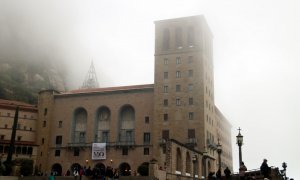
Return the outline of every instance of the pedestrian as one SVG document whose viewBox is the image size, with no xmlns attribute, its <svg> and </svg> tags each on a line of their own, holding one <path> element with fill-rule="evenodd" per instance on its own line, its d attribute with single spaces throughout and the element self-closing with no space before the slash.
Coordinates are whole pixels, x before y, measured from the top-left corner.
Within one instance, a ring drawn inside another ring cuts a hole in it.
<svg viewBox="0 0 300 180">
<path fill-rule="evenodd" d="M 240 180 L 245 180 L 245 174 L 247 170 L 247 168 L 244 163 L 245 162 L 241 162 L 240 169 L 239 167 L 239 172 Z"/>
<path fill-rule="evenodd" d="M 231 172 L 229 168 L 227 166 L 224 171 L 224 172 L 226 179 L 232 179 L 230 178 L 231 176 Z"/>
<path fill-rule="evenodd" d="M 82 167 L 81 167 L 79 171 L 79 176 L 80 178 L 78 179 L 82 180 L 82 175 L 83 177 L 84 171 Z"/>
<path fill-rule="evenodd" d="M 78 175 L 79 177 L 79 173 L 77 169 L 78 168 L 75 168 L 73 173 L 74 177 L 75 180 L 77 180 Z"/>
<path fill-rule="evenodd" d="M 114 180 L 118 180 L 119 178 L 119 176 L 118 169 L 115 169 L 113 176 L 114 174 Z"/>
<path fill-rule="evenodd" d="M 271 170 L 267 163 L 267 159 L 264 159 L 262 164 L 261 165 L 260 169 L 262 174 L 263 174 L 264 178 L 269 178 L 270 170 Z"/>
<path fill-rule="evenodd" d="M 221 180 L 222 175 L 221 174 L 221 169 L 218 169 L 218 170 L 216 174 L 217 179 L 220 180 Z"/>
</svg>

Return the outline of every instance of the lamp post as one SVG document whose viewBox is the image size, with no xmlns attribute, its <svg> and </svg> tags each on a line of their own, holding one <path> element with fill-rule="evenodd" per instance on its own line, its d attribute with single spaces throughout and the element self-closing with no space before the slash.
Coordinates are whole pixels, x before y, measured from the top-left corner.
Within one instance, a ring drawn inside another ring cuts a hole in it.
<svg viewBox="0 0 300 180">
<path fill-rule="evenodd" d="M 193 180 L 196 180 L 196 176 L 195 178 L 196 172 L 196 168 L 197 156 L 195 153 L 192 158 L 193 166 Z"/>
<path fill-rule="evenodd" d="M 287 163 L 283 162 L 282 164 L 283 170 L 284 179 L 288 179 L 286 177 L 286 173 Z"/>
<path fill-rule="evenodd" d="M 218 155 L 219 167 L 220 173 L 221 171 L 221 160 L 222 146 L 220 143 L 220 139 L 218 137 L 217 151 Z"/>
<path fill-rule="evenodd" d="M 242 149 L 241 148 L 243 144 L 243 137 L 240 132 L 241 130 L 240 126 L 239 128 L 239 133 L 236 137 L 237 139 L 237 143 L 239 147 L 239 167 L 240 167 L 242 160 Z"/>
</svg>

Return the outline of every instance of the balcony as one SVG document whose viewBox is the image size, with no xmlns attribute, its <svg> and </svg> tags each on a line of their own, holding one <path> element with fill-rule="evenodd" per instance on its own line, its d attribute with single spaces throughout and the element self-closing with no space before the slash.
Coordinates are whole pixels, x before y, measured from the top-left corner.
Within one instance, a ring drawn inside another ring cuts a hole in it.
<svg viewBox="0 0 300 180">
<path fill-rule="evenodd" d="M 207 147 L 212 149 L 213 150 L 217 150 L 217 144 L 212 141 L 211 139 L 207 139 Z"/>
<path fill-rule="evenodd" d="M 197 139 L 195 138 L 188 138 L 187 141 L 186 145 L 191 148 L 192 148 L 196 147 L 197 143 Z"/>
</svg>

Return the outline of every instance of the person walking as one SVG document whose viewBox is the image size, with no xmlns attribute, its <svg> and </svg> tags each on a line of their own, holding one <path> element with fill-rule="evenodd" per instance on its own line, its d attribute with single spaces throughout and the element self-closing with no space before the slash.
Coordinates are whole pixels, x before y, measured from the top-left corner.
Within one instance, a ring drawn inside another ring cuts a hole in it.
<svg viewBox="0 0 300 180">
<path fill-rule="evenodd" d="M 267 159 L 264 159 L 262 164 L 261 165 L 260 169 L 262 174 L 263 174 L 264 178 L 269 178 L 270 170 L 271 170 L 267 163 Z"/>
<path fill-rule="evenodd" d="M 231 172 L 229 168 L 227 166 L 224 171 L 224 172 L 226 179 L 231 179 Z"/>
<path fill-rule="evenodd" d="M 239 172 L 240 180 L 245 180 L 245 174 L 247 170 L 247 168 L 244 163 L 245 162 L 241 162 L 240 169 L 239 167 Z"/>
</svg>

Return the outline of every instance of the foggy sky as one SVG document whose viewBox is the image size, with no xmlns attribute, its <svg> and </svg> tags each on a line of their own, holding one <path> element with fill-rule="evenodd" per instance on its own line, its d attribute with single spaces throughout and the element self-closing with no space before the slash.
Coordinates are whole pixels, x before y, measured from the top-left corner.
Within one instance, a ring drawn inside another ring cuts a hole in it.
<svg viewBox="0 0 300 180">
<path fill-rule="evenodd" d="M 259 168 L 263 158 L 267 158 L 270 166 L 280 166 L 283 161 L 287 162 L 287 175 L 297 179 L 300 159 L 299 131 L 300 123 L 300 113 L 297 107 L 300 101 L 299 86 L 300 73 L 298 69 L 299 65 L 300 48 L 300 2 L 296 0 L 225 0 L 191 0 L 183 1 L 175 0 L 142 2 L 137 0 L 115 1 L 104 0 L 100 1 L 32 1 L 1 0 L 0 5 L 0 59 L 10 59 L 40 61 L 49 61 L 60 64 L 65 67 L 68 75 L 68 84 L 77 89 L 82 83 L 93 59 L 99 82 L 101 87 L 154 83 L 154 21 L 164 19 L 204 14 L 214 36 L 215 103 L 221 111 L 233 125 L 232 134 L 234 170 L 237 171 L 238 157 L 235 136 L 239 133 L 236 129 L 240 126 L 244 135 L 243 158 L 248 169 Z"/>
</svg>

